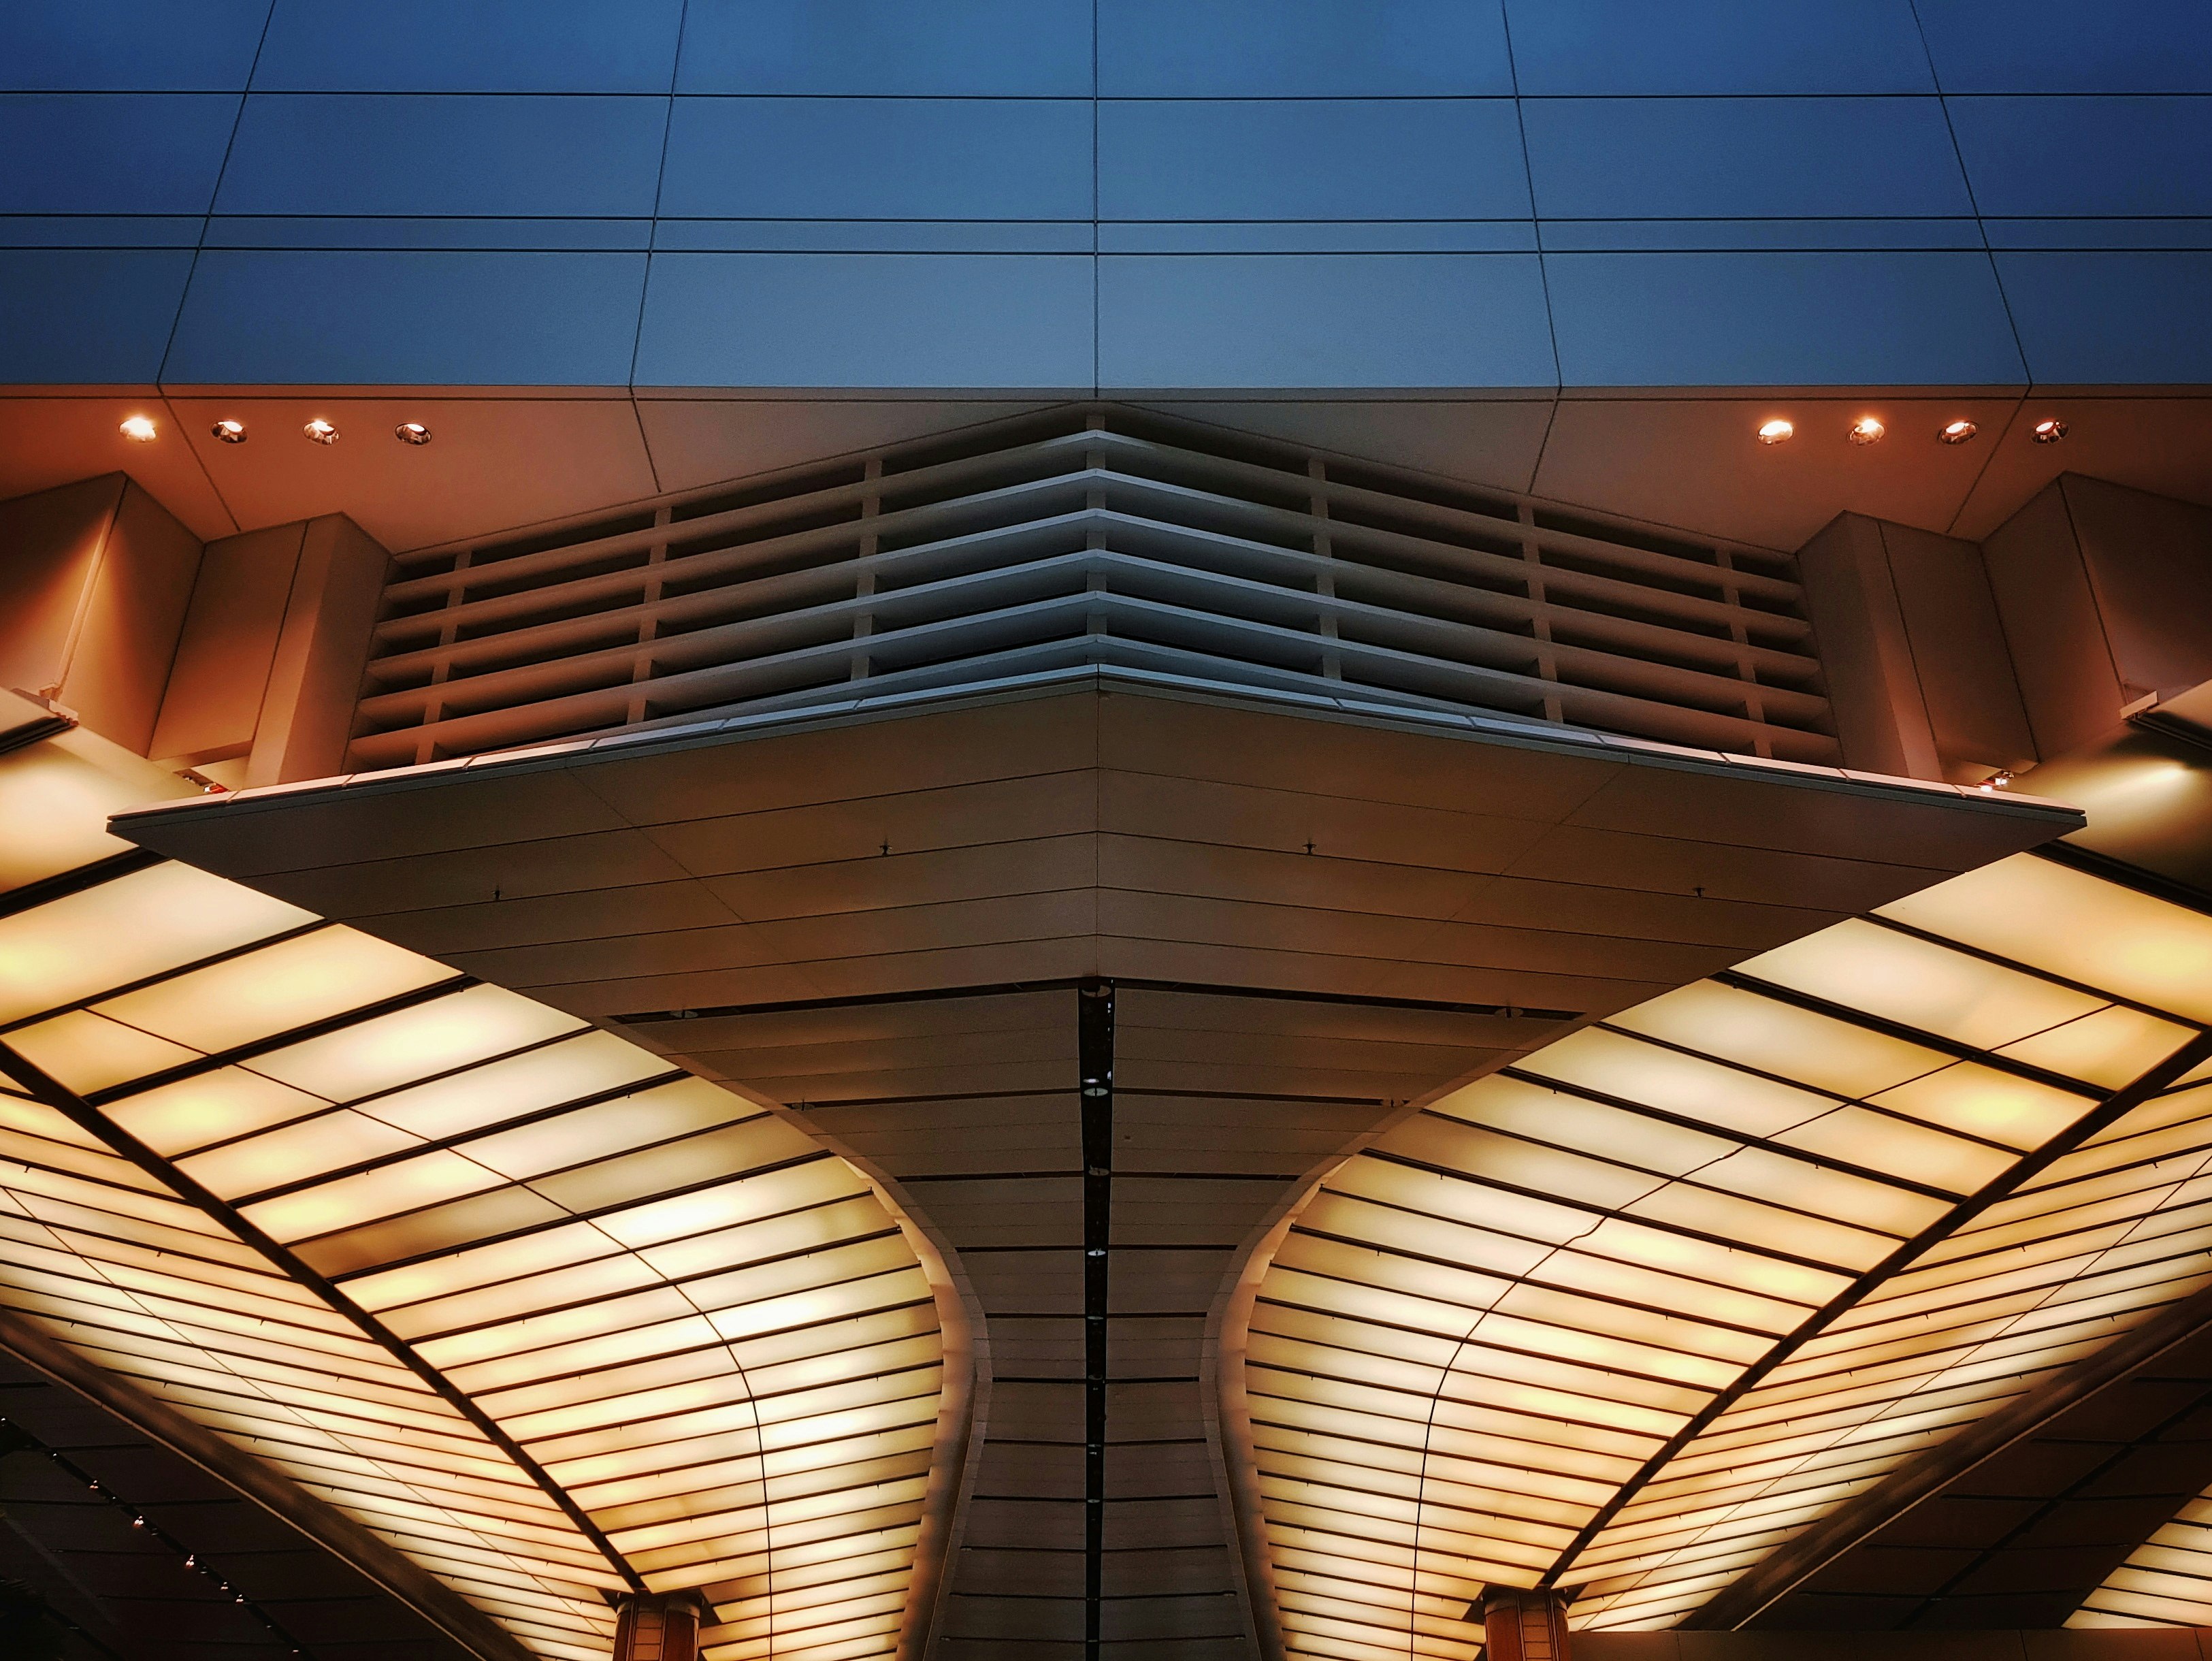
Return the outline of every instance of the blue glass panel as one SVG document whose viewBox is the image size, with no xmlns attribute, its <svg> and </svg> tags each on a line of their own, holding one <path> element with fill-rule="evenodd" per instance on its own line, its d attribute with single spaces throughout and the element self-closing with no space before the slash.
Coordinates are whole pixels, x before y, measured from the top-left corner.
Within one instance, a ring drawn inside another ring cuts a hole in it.
<svg viewBox="0 0 2212 1661">
<path fill-rule="evenodd" d="M 1525 95 L 1592 94 L 1869 94 L 1927 92 L 1935 88 L 1909 0 L 1507 0 L 1519 91 Z"/>
<path fill-rule="evenodd" d="M 2044 384 L 2202 385 L 2212 380 L 2212 252 L 2013 252 L 1996 256 L 2001 278 L 2035 380 Z"/>
<path fill-rule="evenodd" d="M 189 250 L 42 250 L 0 251 L 0 382 L 66 384 L 149 383 L 155 380 L 194 257 Z"/>
<path fill-rule="evenodd" d="M 1493 0 L 1099 0 L 1098 39 L 1100 90 L 1108 97 L 1460 96 L 1511 94 L 1513 86 L 1502 15 Z"/>
<path fill-rule="evenodd" d="M 1980 210 L 1995 216 L 2194 216 L 2212 213 L 2212 97 L 1960 97 L 1948 101 Z"/>
<path fill-rule="evenodd" d="M 164 374 L 169 382 L 362 385 L 611 386 L 626 382 L 634 345 L 647 256 L 641 254 L 551 252 L 209 251 L 198 259 Z"/>
<path fill-rule="evenodd" d="M 676 100 L 659 210 L 670 217 L 923 219 L 1089 219 L 1091 216 L 1093 105 L 1086 100 L 685 98 Z"/>
<path fill-rule="evenodd" d="M 1546 218 L 1846 217 L 1971 215 L 1973 210 L 1939 100 L 1932 98 L 1672 99 L 1531 100 L 1524 106 L 1527 140 L 1538 212 Z"/>
<path fill-rule="evenodd" d="M 244 90 L 270 11 L 270 0 L 7 0 L 0 8 L 0 88 L 73 90 Z"/>
<path fill-rule="evenodd" d="M 1092 261 L 1088 256 L 684 253 L 655 255 L 638 352 L 637 384 L 653 386 L 1079 388 L 1093 379 Z"/>
<path fill-rule="evenodd" d="M 790 94 L 1089 96 L 1091 93 L 1092 8 L 1087 0 L 690 0 L 678 82 L 681 92 Z"/>
<path fill-rule="evenodd" d="M 327 0 L 278 0 L 252 83 L 256 90 L 427 92 L 669 92 L 677 54 L 680 0 L 377 0 L 375 4 L 332 4 Z"/>
<path fill-rule="evenodd" d="M 1099 196 L 1102 217 L 1129 220 L 1467 219 L 1527 217 L 1530 205 L 1515 106 L 1506 100 L 1109 101 L 1099 109 Z"/>
<path fill-rule="evenodd" d="M 2018 385 L 2025 374 L 1988 259 L 1978 252 L 1831 252 L 1547 254 L 1545 259 L 1564 381 L 1577 387 L 1837 385 Z"/>
<path fill-rule="evenodd" d="M 2075 0 L 1918 0 L 1920 17 L 1938 76 L 1946 92 L 2192 92 L 2212 93 L 2212 9 L 2201 0 L 2113 0 L 2094 5 Z"/>
<path fill-rule="evenodd" d="M 1536 257 L 1516 254 L 1464 255 L 1212 256 L 1115 256 L 1100 260 L 1099 349 L 1101 385 L 1118 388 L 1298 387 L 1521 387 L 1553 385 L 1555 371 Z"/>
<path fill-rule="evenodd" d="M 0 94 L 0 213 L 203 214 L 212 199 L 240 100 L 236 94 Z"/>
<path fill-rule="evenodd" d="M 255 94 L 248 99 L 216 204 L 221 212 L 243 214 L 650 216 L 668 110 L 665 99 L 641 97 Z"/>
</svg>

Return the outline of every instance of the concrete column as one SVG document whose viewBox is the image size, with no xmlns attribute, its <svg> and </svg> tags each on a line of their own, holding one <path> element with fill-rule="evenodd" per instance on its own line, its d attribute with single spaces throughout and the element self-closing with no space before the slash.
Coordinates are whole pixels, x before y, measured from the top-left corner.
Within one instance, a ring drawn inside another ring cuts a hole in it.
<svg viewBox="0 0 2212 1661">
<path fill-rule="evenodd" d="M 696 1593 L 681 1591 L 660 1594 L 634 1594 L 625 1597 L 619 1606 L 612 1661 L 696 1661 L 702 1603 Z"/>
<path fill-rule="evenodd" d="M 1569 1661 L 1570 1647 L 1565 1597 L 1557 1591 L 1493 1587 L 1486 1591 L 1482 1601 L 1487 1661 Z"/>
<path fill-rule="evenodd" d="M 1800 571 L 1844 765 L 1865 770 L 1972 785 L 2000 770 L 2024 771 L 2038 757 L 1981 551 L 1975 545 L 1850 513 L 1838 516 L 1798 553 Z"/>
<path fill-rule="evenodd" d="M 0 690 L 14 689 L 61 706 L 91 731 L 139 755 L 147 755 L 202 556 L 200 542 L 138 485 L 118 472 L 0 503 Z"/>
</svg>

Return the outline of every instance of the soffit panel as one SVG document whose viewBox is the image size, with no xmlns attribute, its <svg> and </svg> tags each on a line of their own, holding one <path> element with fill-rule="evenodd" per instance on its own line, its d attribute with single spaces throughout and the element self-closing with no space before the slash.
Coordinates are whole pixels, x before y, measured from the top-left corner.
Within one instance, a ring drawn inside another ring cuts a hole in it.
<svg viewBox="0 0 2212 1661">
<path fill-rule="evenodd" d="M 346 512 L 389 547 L 405 549 L 520 527 L 617 502 L 840 455 L 1047 407 L 1030 401 L 798 395 L 767 388 L 684 397 L 602 387 L 521 392 L 460 387 L 148 387 L 133 392 L 68 387 L 14 389 L 0 404 L 0 497 L 127 468 L 204 538 L 330 512 Z M 1864 511 L 1936 532 L 1984 537 L 2063 468 L 2193 502 L 2212 500 L 2202 435 L 2212 412 L 2204 399 L 2094 388 L 1991 397 L 1989 388 L 1833 390 L 1776 387 L 1540 398 L 1192 396 L 1157 405 L 1171 414 L 1491 488 L 1534 491 L 1595 510 L 1765 547 L 1794 548 L 1839 511 Z M 1776 413 L 1797 423 L 1797 438 L 1770 452 L 1752 443 L 1752 429 Z M 1891 429 L 1879 446 L 1849 446 L 1843 428 L 1863 413 L 1878 413 Z M 116 429 L 125 415 L 151 414 L 168 429 L 152 445 L 128 443 Z M 1954 448 L 1935 443 L 1935 429 L 1961 415 L 1982 426 L 1973 443 Z M 2033 445 L 2026 429 L 2049 413 L 2070 425 L 2065 445 Z M 320 414 L 346 435 L 326 451 L 309 446 L 299 429 Z M 432 426 L 432 445 L 410 450 L 391 436 L 401 419 Z M 246 445 L 218 445 L 208 430 L 219 417 L 248 421 Z"/>
<path fill-rule="evenodd" d="M 911 706 L 886 719 L 746 723 L 720 739 L 556 746 L 551 752 L 361 776 L 350 785 L 245 794 L 184 813 L 132 820 L 132 834 L 593 1018 L 660 1007 L 715 1007 L 1083 975 L 1309 989 L 1585 1013 L 1619 1008 L 1844 914 L 1840 900 L 1882 900 L 2044 837 L 2068 822 L 2032 805 L 1682 753 L 1621 740 L 1553 745 L 1437 735 L 1387 722 L 1316 719 L 1239 700 L 1167 696 L 1088 676 L 1060 691 Z"/>
</svg>

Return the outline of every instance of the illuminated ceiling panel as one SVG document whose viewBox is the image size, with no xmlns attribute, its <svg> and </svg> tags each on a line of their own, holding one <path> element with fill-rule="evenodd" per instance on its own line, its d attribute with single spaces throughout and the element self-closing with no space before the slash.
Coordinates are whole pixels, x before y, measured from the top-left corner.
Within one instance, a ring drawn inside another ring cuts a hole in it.
<svg viewBox="0 0 2212 1661">
<path fill-rule="evenodd" d="M 943 1349 L 931 1287 L 896 1224 L 860 1176 L 781 1120 L 581 1021 L 228 882 L 132 849 L 105 835 L 105 813 L 173 790 L 174 780 L 73 733 L 0 755 L 0 819 L 32 828 L 0 863 L 0 1304 L 272 1463 L 408 1553 L 546 1658 L 603 1657 L 613 1635 L 609 1593 L 700 1588 L 714 1606 L 709 1658 L 865 1658 L 896 1648 L 938 1430 Z"/>
<path fill-rule="evenodd" d="M 2066 1623 L 2074 1628 L 2166 1625 L 2193 1628 L 2212 1625 L 2212 1494 L 2199 1497 L 2128 1558 Z"/>
<path fill-rule="evenodd" d="M 1486 1584 L 1575 1587 L 1577 1626 L 1668 1627 L 1767 1554 L 1898 1464 L 2212 1277 L 2212 1088 L 2183 1082 L 2210 1053 L 2212 918 L 2045 858 L 2021 855 L 1808 938 L 1560 1040 L 1407 1119 L 1333 1174 L 1295 1222 L 1256 1293 L 1243 1371 L 1279 1617 L 1294 1655 L 1472 1658 L 1480 1638 L 1468 1609 Z"/>
</svg>

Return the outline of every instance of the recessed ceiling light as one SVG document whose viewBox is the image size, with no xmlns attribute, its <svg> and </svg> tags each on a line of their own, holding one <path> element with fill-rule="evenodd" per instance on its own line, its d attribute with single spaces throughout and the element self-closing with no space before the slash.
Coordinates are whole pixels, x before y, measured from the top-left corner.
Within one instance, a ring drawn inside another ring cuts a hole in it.
<svg viewBox="0 0 2212 1661">
<path fill-rule="evenodd" d="M 2036 423 L 2031 429 L 2032 441 L 2040 444 L 2056 443 L 2066 437 L 2069 429 L 2066 423 L 2056 417 L 2047 417 Z"/>
<path fill-rule="evenodd" d="M 120 423 L 120 431 L 125 437 L 134 441 L 145 442 L 153 441 L 157 435 L 157 427 L 153 419 L 143 415 L 132 415 Z"/>
<path fill-rule="evenodd" d="M 424 424 L 416 422 L 407 422 L 398 424 L 394 434 L 401 442 L 413 446 L 427 445 L 431 440 L 431 430 Z"/>
<path fill-rule="evenodd" d="M 1978 431 L 1978 424 L 1972 421 L 1961 418 L 1951 421 L 1940 429 L 1937 435 L 1939 441 L 1946 445 L 1961 445 L 1972 440 Z"/>
<path fill-rule="evenodd" d="M 1756 437 L 1762 445 L 1779 444 L 1794 435 L 1794 424 L 1786 419 L 1776 418 L 1763 423 L 1757 429 Z"/>
<path fill-rule="evenodd" d="M 326 446 L 336 443 L 341 434 L 333 423 L 320 417 L 307 421 L 303 429 L 305 435 L 316 443 Z"/>
<path fill-rule="evenodd" d="M 247 435 L 245 423 L 234 419 L 224 419 L 215 422 L 211 429 L 212 435 L 216 440 L 229 444 L 241 444 L 246 441 Z"/>
<path fill-rule="evenodd" d="M 1869 445 L 1878 441 L 1886 435 L 1886 425 L 1878 418 L 1872 416 L 1863 416 L 1853 422 L 1848 430 L 1848 441 L 1856 445 Z"/>
</svg>

